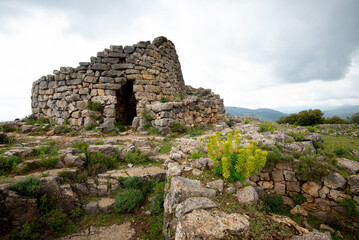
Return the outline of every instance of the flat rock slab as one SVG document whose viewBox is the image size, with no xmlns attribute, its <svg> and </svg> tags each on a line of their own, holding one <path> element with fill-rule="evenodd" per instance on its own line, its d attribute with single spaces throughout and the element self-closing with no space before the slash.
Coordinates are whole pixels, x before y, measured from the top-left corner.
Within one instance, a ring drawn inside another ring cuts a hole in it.
<svg viewBox="0 0 359 240">
<path fill-rule="evenodd" d="M 180 204 L 177 207 L 175 216 L 178 218 L 182 217 L 182 216 L 195 210 L 204 209 L 214 208 L 218 206 L 211 200 L 205 197 L 194 197 L 192 198 L 188 198 Z"/>
<path fill-rule="evenodd" d="M 166 175 L 166 172 L 162 168 L 154 166 L 149 167 L 145 167 L 141 166 L 141 167 L 130 168 L 121 170 L 113 170 L 99 175 L 100 178 L 112 178 L 118 180 L 120 176 L 121 177 L 125 178 L 129 177 L 133 177 L 135 176 L 140 177 L 146 179 L 156 179 L 161 181 L 165 179 Z"/>
<path fill-rule="evenodd" d="M 290 239 L 293 240 L 330 240 L 332 239 L 331 236 L 328 235 L 324 233 L 318 232 L 313 232 L 299 236 L 294 236 Z"/>
<path fill-rule="evenodd" d="M 102 227 L 98 229 L 93 227 L 81 233 L 79 233 L 68 236 L 61 238 L 61 240 L 66 240 L 70 239 L 73 240 L 128 240 L 132 238 L 132 237 L 135 233 L 135 229 L 131 228 L 131 226 L 130 222 L 129 222 L 119 225 L 115 224 L 108 227 Z"/>
<path fill-rule="evenodd" d="M 340 167 L 342 167 L 348 171 L 355 174 L 359 173 L 359 162 L 352 160 L 351 160 L 344 158 L 337 158 L 337 165 Z"/>
<path fill-rule="evenodd" d="M 164 209 L 167 214 L 171 214 L 178 204 L 190 197 L 212 197 L 216 195 L 216 190 L 206 188 L 201 186 L 200 182 L 197 180 L 193 180 L 185 178 L 179 176 L 171 177 L 171 182 L 170 189 L 167 194 L 164 203 Z"/>
<path fill-rule="evenodd" d="M 249 230 L 249 220 L 248 216 L 243 215 L 235 213 L 227 214 L 223 212 L 215 211 L 196 210 L 191 213 L 185 215 L 178 220 L 178 222 L 175 233 L 175 240 L 185 240 L 189 239 L 193 240 L 208 239 L 222 239 L 230 234 L 236 235 Z"/>
</svg>

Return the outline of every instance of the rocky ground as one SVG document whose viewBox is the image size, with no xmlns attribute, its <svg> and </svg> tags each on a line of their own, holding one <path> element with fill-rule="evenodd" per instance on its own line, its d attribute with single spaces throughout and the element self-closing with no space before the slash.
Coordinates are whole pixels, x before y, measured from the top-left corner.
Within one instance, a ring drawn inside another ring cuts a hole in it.
<svg viewBox="0 0 359 240">
<path fill-rule="evenodd" d="M 305 174 L 296 170 L 303 164 L 302 156 L 321 154 L 317 145 L 322 141 L 321 128 L 316 133 L 302 127 L 294 129 L 287 126 L 278 126 L 274 132 L 260 132 L 260 122 L 239 118 L 231 118 L 231 128 L 224 124 L 218 125 L 211 129 L 199 130 L 165 136 L 151 135 L 146 132 L 109 132 L 98 130 L 87 131 L 74 127 L 37 123 L 33 125 L 23 122 L 1 124 L 6 133 L 0 133 L 0 140 L 5 139 L 0 146 L 2 170 L 0 178 L 0 222 L 3 227 L 1 233 L 5 239 L 14 234 L 14 227 L 25 239 L 26 230 L 31 229 L 26 238 L 54 239 L 55 227 L 36 235 L 36 229 L 31 227 L 31 219 L 41 219 L 44 214 L 43 208 L 44 195 L 54 197 L 55 209 L 61 209 L 65 214 L 67 224 L 55 224 L 61 232 L 55 236 L 64 239 L 160 239 L 164 237 L 174 239 L 337 239 L 341 237 L 352 240 L 356 236 L 350 233 L 358 229 L 358 216 L 346 215 L 345 209 L 341 204 L 342 199 L 351 199 L 358 204 L 359 180 L 359 168 L 356 153 L 359 149 L 353 149 L 346 155 L 334 156 L 336 160 L 333 167 L 318 180 L 305 178 Z M 241 130 L 242 145 L 247 146 L 250 140 L 255 140 L 259 146 L 274 145 L 280 150 L 280 158 L 268 161 L 261 174 L 241 182 L 227 182 L 212 173 L 212 162 L 207 156 L 206 142 L 209 136 L 219 130 L 224 137 L 229 130 Z M 124 189 L 123 180 L 137 175 L 145 182 L 167 182 L 164 188 L 166 195 L 160 212 L 153 212 L 152 206 L 156 198 L 156 191 L 149 190 L 143 203 L 130 213 L 116 213 L 114 210 L 117 194 Z M 13 190 L 12 184 L 31 175 L 41 180 L 41 187 L 36 194 L 23 195 Z M 285 209 L 277 214 L 263 210 L 263 200 L 274 192 L 284 200 Z M 337 214 L 341 224 L 328 226 L 330 218 L 318 219 L 325 212 Z M 305 131 L 305 136 L 298 142 L 290 132 Z M 296 206 L 294 197 L 301 193 L 306 200 Z M 328 204 L 326 211 L 317 206 Z M 52 227 L 51 218 L 47 224 Z M 353 207 L 358 210 L 357 204 Z"/>
</svg>

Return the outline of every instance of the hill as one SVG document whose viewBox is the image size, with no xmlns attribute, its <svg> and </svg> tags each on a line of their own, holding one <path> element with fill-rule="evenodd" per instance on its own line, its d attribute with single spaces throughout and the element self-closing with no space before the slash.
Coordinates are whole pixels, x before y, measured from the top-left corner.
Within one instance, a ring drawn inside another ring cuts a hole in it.
<svg viewBox="0 0 359 240">
<path fill-rule="evenodd" d="M 231 114 L 233 116 L 251 116 L 259 118 L 262 121 L 266 121 L 273 122 L 277 120 L 281 117 L 288 115 L 283 113 L 282 112 L 271 109 L 263 108 L 256 109 L 252 109 L 237 107 L 225 107 L 227 113 Z"/>
<path fill-rule="evenodd" d="M 343 119 L 345 119 L 349 116 L 351 116 L 358 112 L 359 112 L 359 105 L 355 105 L 357 106 L 351 106 L 341 107 L 330 110 L 324 111 L 324 117 L 330 117 L 337 116 Z"/>
</svg>

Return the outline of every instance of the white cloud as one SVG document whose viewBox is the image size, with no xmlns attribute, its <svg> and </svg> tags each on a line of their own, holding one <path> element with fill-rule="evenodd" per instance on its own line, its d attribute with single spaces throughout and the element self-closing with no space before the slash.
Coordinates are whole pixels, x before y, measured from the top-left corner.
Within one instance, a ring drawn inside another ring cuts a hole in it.
<svg viewBox="0 0 359 240">
<path fill-rule="evenodd" d="M 2 23 L 0 27 L 0 63 L 1 67 L 0 110 L 0 120 L 10 120 L 30 113 L 30 95 L 32 82 L 43 75 L 50 74 L 61 66 L 71 66 L 76 67 L 79 61 L 87 61 L 99 51 L 112 45 L 124 45 L 133 44 L 143 40 L 150 40 L 162 34 L 174 42 L 180 59 L 186 84 L 208 88 L 221 95 L 227 105 L 253 108 L 304 105 L 308 106 L 322 104 L 326 105 L 359 104 L 359 53 L 354 51 L 359 45 L 359 28 L 355 27 L 359 16 L 355 14 L 359 4 L 355 1 L 349 0 L 344 3 L 336 1 L 289 1 L 179 1 L 156 0 L 152 1 L 107 1 L 101 4 L 96 1 L 25 1 L 1 1 L 0 16 Z"/>
</svg>

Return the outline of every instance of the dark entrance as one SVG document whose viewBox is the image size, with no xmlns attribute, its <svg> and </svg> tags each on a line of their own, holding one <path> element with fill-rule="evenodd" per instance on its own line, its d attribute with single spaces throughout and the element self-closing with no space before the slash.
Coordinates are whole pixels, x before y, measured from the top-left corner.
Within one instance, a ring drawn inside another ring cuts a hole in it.
<svg viewBox="0 0 359 240">
<path fill-rule="evenodd" d="M 135 96 L 133 90 L 133 81 L 127 81 L 126 84 L 121 87 L 116 93 L 117 100 L 116 109 L 116 122 L 121 122 L 121 121 L 127 125 L 131 125 L 132 123 L 133 118 L 136 117 L 136 101 Z"/>
</svg>

